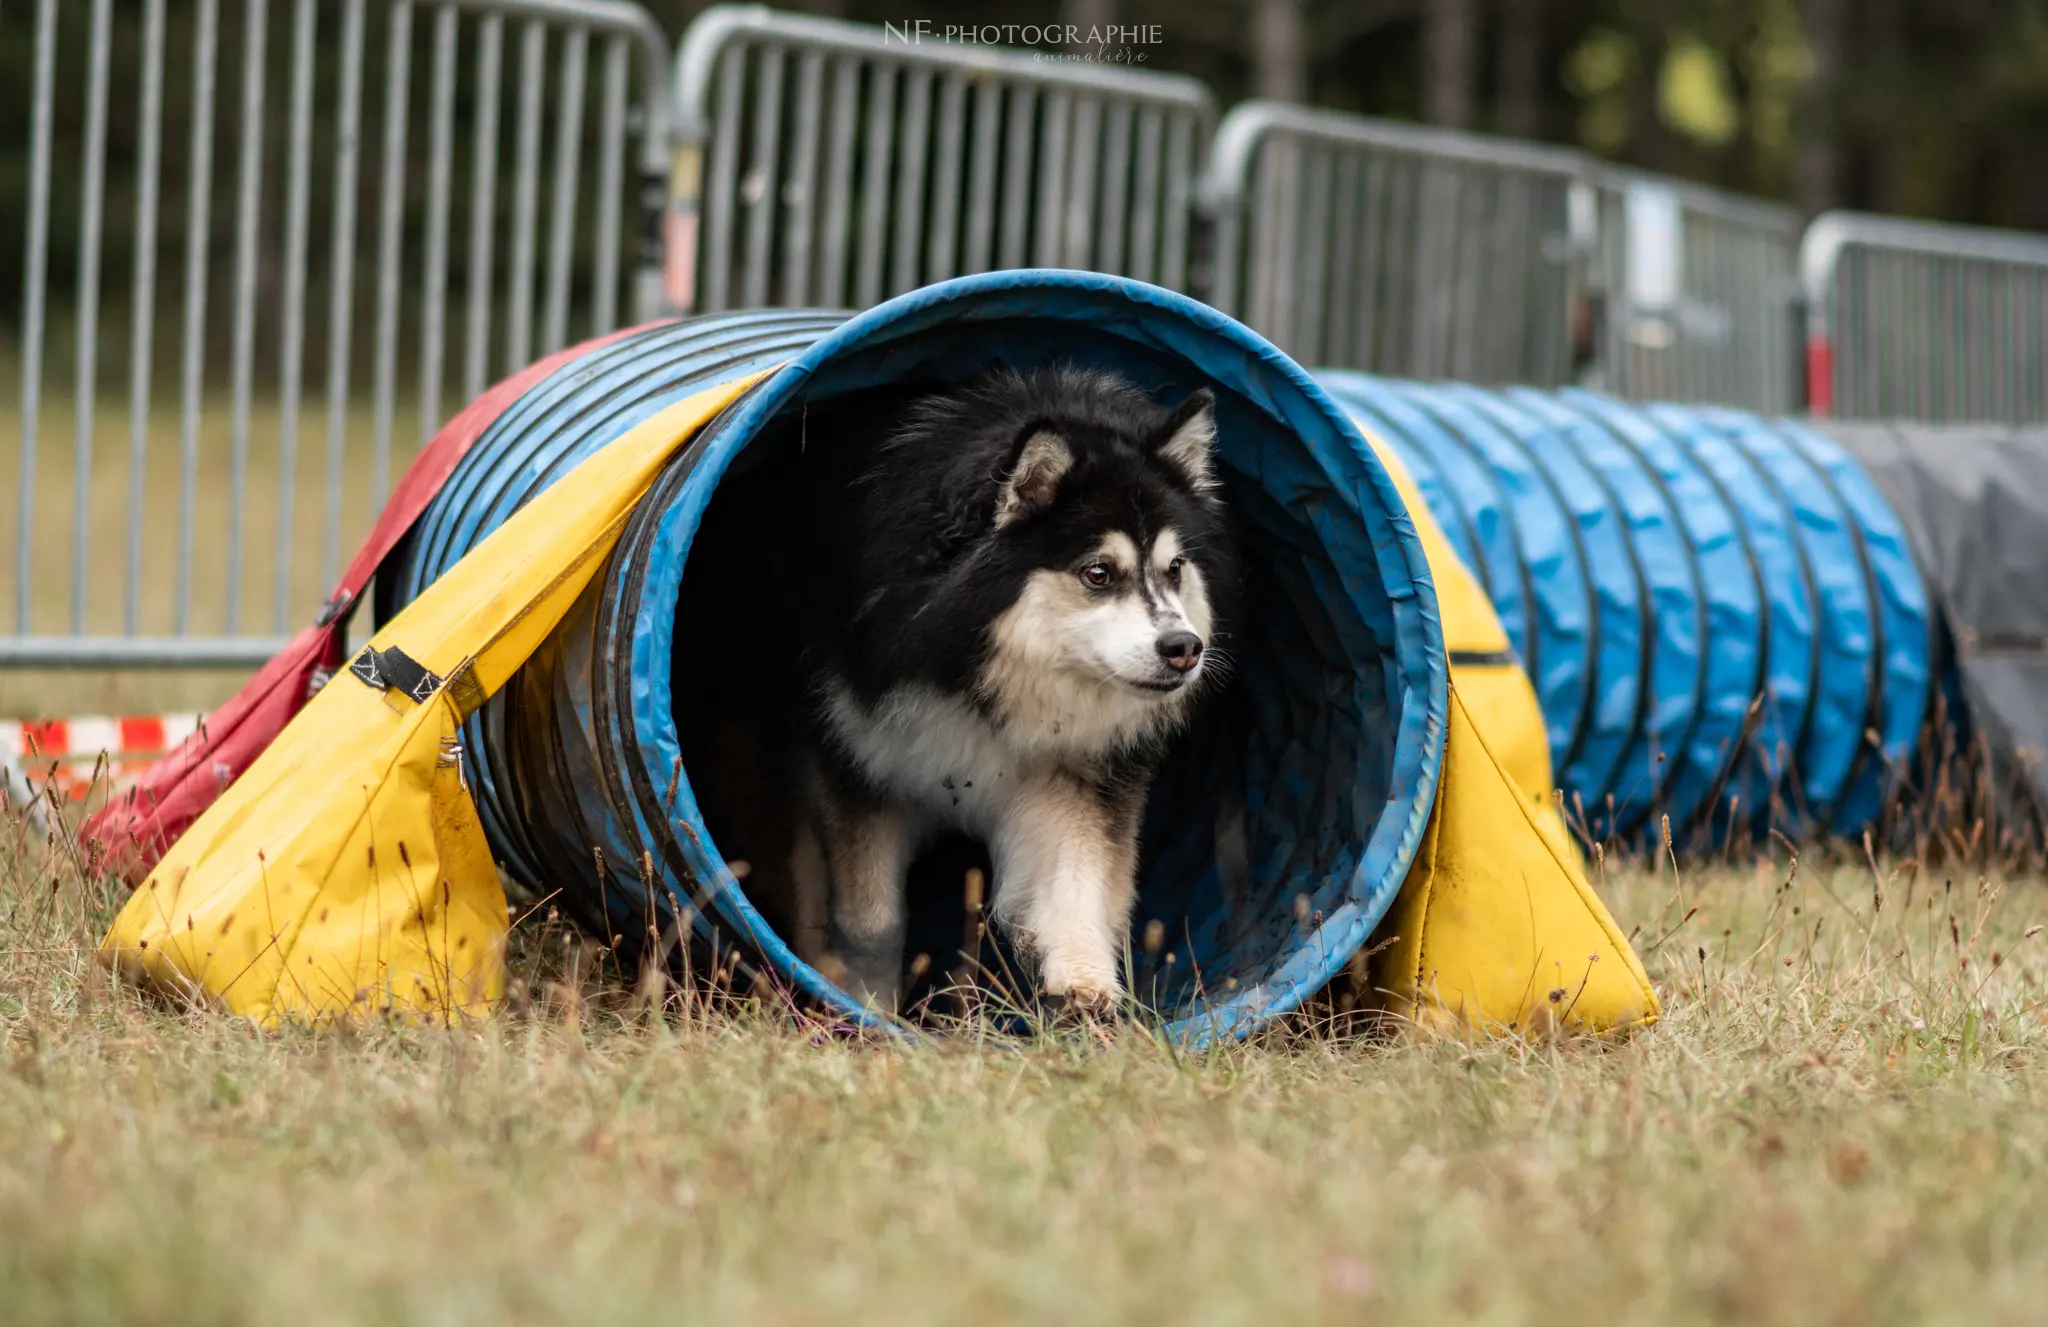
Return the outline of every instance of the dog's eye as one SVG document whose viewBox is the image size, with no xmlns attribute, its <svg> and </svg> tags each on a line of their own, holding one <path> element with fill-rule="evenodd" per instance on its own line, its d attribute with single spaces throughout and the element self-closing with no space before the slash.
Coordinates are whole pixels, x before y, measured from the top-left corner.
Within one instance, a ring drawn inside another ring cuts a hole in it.
<svg viewBox="0 0 2048 1327">
<path fill-rule="evenodd" d="M 1079 574 L 1083 582 L 1091 588 L 1105 588 L 1112 584 L 1115 578 L 1114 569 L 1107 564 L 1096 562 L 1083 567 Z"/>
<path fill-rule="evenodd" d="M 1178 585 L 1181 580 L 1185 559 L 1178 556 L 1171 560 L 1166 570 L 1165 574 L 1170 583 Z"/>
</svg>

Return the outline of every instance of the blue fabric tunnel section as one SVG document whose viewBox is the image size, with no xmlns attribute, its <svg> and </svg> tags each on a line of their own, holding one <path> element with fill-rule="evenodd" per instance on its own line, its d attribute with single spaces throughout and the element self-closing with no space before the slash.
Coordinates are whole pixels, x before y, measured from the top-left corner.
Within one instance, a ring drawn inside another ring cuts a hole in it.
<svg viewBox="0 0 2048 1327">
<path fill-rule="evenodd" d="M 1537 690 L 1569 812 L 1597 837 L 1656 831 L 1665 815 L 1684 843 L 1715 842 L 1736 828 L 1856 835 L 1877 820 L 1908 768 L 1933 698 L 1937 622 L 1901 522 L 1853 458 L 1808 426 L 1717 407 L 1627 404 L 1579 389 L 1549 392 L 1415 384 L 1326 369 L 1316 374 L 1334 398 L 1410 467 L 1430 511 L 1487 589 Z"/>
<path fill-rule="evenodd" d="M 966 278 L 917 291 L 862 314 L 759 310 L 656 325 L 597 348 L 534 387 L 487 430 L 422 520 L 391 589 L 390 603 L 405 603 L 522 504 L 626 429 L 696 391 L 783 363 L 673 462 L 632 518 L 605 570 L 543 649 L 470 723 L 476 800 L 489 837 L 508 870 L 626 948 L 681 923 L 851 1017 L 866 1017 L 766 923 L 712 840 L 698 798 L 722 772 L 685 761 L 681 719 L 719 702 L 677 686 L 705 656 L 746 664 L 747 640 L 684 613 L 702 579 L 746 576 L 744 550 L 697 548 L 723 527 L 705 519 L 775 448 L 831 444 L 804 431 L 806 406 L 882 382 L 964 379 L 997 362 L 1019 367 L 1059 360 L 1116 370 L 1164 400 L 1206 384 L 1218 393 L 1218 458 L 1247 564 L 1248 618 L 1235 634 L 1236 680 L 1181 740 L 1148 806 L 1133 934 L 1134 990 L 1176 1034 L 1195 1041 L 1242 1034 L 1314 993 L 1359 950 L 1403 882 L 1434 802 L 1446 722 L 1447 666 L 1425 559 L 1395 488 L 1348 418 L 1300 368 L 1243 326 L 1175 293 L 1098 274 L 1026 270 Z M 959 939 L 957 892 L 948 919 L 913 931 Z M 1491 526 L 1468 539 L 1472 550 L 1499 545 Z"/>
</svg>

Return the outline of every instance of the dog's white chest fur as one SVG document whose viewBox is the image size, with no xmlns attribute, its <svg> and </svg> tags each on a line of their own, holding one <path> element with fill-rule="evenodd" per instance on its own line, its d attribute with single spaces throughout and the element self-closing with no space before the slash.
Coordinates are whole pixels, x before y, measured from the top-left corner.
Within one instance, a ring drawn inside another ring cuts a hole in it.
<svg viewBox="0 0 2048 1327">
<path fill-rule="evenodd" d="M 832 731 L 872 783 L 918 810 L 928 829 L 947 825 L 978 837 L 988 837 L 1024 787 L 1050 773 L 1054 763 L 1041 754 L 1022 749 L 964 700 L 926 687 L 893 690 L 870 710 L 843 688 L 834 688 L 827 700 L 828 721 Z"/>
</svg>

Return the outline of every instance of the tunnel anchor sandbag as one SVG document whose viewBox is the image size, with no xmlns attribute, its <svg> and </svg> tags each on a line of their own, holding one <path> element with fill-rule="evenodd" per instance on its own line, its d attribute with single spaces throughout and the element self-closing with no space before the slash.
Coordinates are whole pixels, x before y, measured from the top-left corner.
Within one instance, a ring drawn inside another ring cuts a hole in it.
<svg viewBox="0 0 2048 1327">
<path fill-rule="evenodd" d="M 1462 1033 L 1514 1032 L 1545 1035 L 1566 1031 L 1614 1032 L 1645 1026 L 1659 1018 L 1660 1004 L 1638 957 L 1585 877 L 1584 868 L 1556 799 L 1540 706 L 1486 595 L 1439 526 L 1398 454 L 1369 428 L 1365 435 L 1403 494 L 1430 564 L 1452 671 L 1443 780 L 1425 841 L 1373 944 L 1366 1001 L 1410 1027 Z"/>
<path fill-rule="evenodd" d="M 139 984 L 268 1023 L 327 1023 L 390 1015 L 448 1021 L 489 1012 L 503 989 L 507 906 L 491 850 L 469 794 L 460 727 L 525 662 L 595 575 L 662 462 L 749 384 L 740 377 L 652 417 L 508 522 L 382 628 L 345 673 L 319 692 L 240 778 L 194 822 L 129 899 L 100 946 L 100 959 Z"/>
</svg>

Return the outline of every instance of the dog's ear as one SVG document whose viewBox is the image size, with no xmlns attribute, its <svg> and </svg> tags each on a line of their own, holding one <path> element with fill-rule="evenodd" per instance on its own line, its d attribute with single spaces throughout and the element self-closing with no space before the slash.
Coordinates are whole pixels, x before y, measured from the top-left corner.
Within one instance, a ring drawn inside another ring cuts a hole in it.
<svg viewBox="0 0 2048 1327">
<path fill-rule="evenodd" d="M 1178 471 L 1198 494 L 1206 494 L 1216 487 L 1213 458 L 1216 430 L 1213 392 L 1207 388 L 1198 388 L 1177 408 L 1151 438 L 1150 447 L 1154 454 Z"/>
<path fill-rule="evenodd" d="M 1049 506 L 1060 481 L 1072 467 L 1074 458 L 1068 444 L 1047 425 L 1035 424 L 1023 432 L 1015 460 L 999 491 L 994 526 L 1001 529 L 1021 518 Z"/>
</svg>

